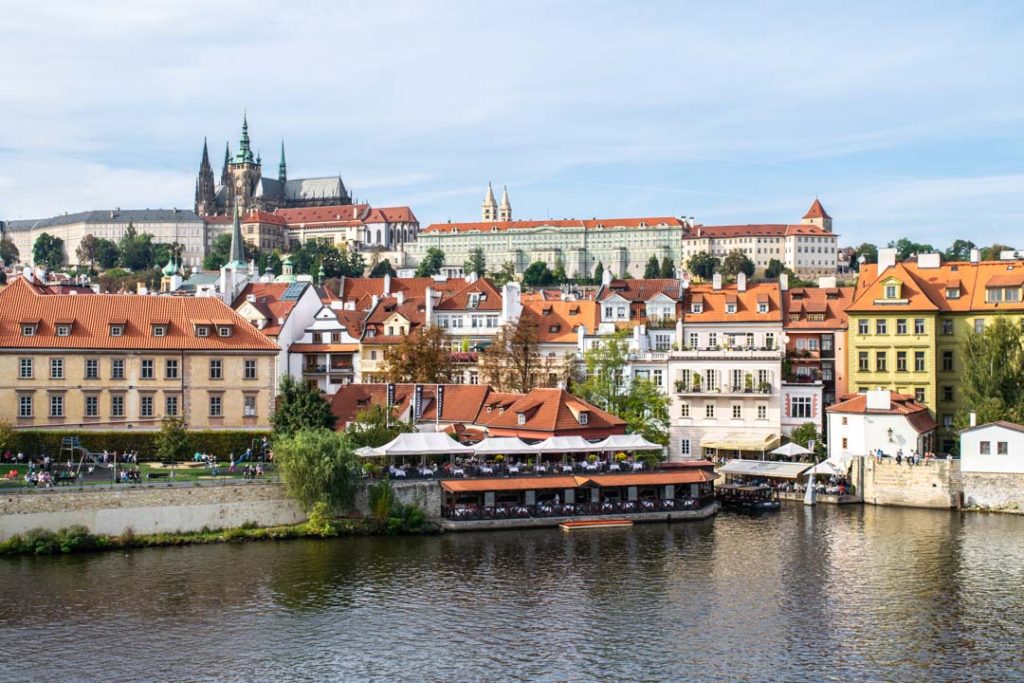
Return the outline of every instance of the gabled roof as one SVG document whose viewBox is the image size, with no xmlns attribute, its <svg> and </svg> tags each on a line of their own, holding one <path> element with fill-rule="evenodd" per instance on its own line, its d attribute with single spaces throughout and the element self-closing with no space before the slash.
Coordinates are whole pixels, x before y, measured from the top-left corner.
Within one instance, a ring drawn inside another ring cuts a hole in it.
<svg viewBox="0 0 1024 683">
<path fill-rule="evenodd" d="M 831 218 L 823 207 L 819 199 L 816 198 L 807 212 L 802 218 L 807 219 Z"/>
<path fill-rule="evenodd" d="M 852 300 L 855 288 L 851 287 L 823 288 L 805 287 L 789 289 L 784 295 L 785 311 L 786 315 L 783 321 L 785 329 L 800 330 L 840 329 L 848 327 L 848 320 L 846 309 Z M 808 319 L 808 313 L 824 313 L 824 321 L 813 321 Z M 794 321 L 790 319 L 791 314 L 799 314 L 801 319 Z"/>
<path fill-rule="evenodd" d="M 1024 274 L 1024 260 L 988 261 L 973 263 L 960 261 L 943 263 L 937 268 L 921 268 L 916 260 L 911 259 L 894 265 L 879 274 L 877 264 L 863 264 L 853 300 L 847 310 L 851 312 L 930 311 L 966 312 L 1024 310 L 1024 297 L 1015 302 L 991 302 L 986 300 L 986 287 L 1022 287 L 1024 282 L 1018 279 Z M 876 303 L 884 300 L 884 284 L 893 277 L 903 283 L 901 296 L 907 303 Z M 947 298 L 946 289 L 959 289 L 959 297 Z"/>
<path fill-rule="evenodd" d="M 999 420 L 967 428 L 960 431 L 961 434 L 990 427 L 997 427 L 1021 433 L 1024 433 L 1024 425 L 1019 424 L 1003 420 Z"/>
<path fill-rule="evenodd" d="M 351 384 L 340 387 L 331 399 L 331 411 L 338 418 L 337 425 L 340 430 L 349 422 L 353 421 L 358 413 L 374 405 L 387 405 L 387 384 Z M 446 422 L 474 423 L 490 391 L 489 385 L 446 384 L 444 394 L 444 403 L 440 420 Z M 402 384 L 395 385 L 395 398 L 394 415 L 401 415 L 410 407 L 415 395 L 415 384 Z M 427 384 L 423 385 L 424 406 L 423 421 L 437 420 L 436 385 Z"/>
<path fill-rule="evenodd" d="M 762 282 L 748 285 L 746 291 L 740 293 L 734 283 L 716 291 L 711 284 L 692 285 L 687 291 L 684 309 L 684 320 L 689 323 L 745 322 L 752 323 L 782 321 L 781 297 L 778 282 Z M 769 310 L 765 313 L 758 313 L 759 299 L 763 302 L 766 296 Z M 731 314 L 726 312 L 730 297 L 735 298 L 736 312 Z M 699 301 L 702 305 L 702 313 L 692 313 L 690 304 Z"/>
<path fill-rule="evenodd" d="M 851 394 L 843 397 L 840 402 L 826 408 L 826 412 L 830 413 L 874 415 L 884 414 L 906 416 L 908 421 L 918 433 L 924 433 L 936 429 L 938 425 L 931 416 L 927 406 L 915 400 L 914 396 L 889 392 L 890 398 L 890 407 L 886 409 L 868 409 L 867 404 L 867 394 Z"/>
<path fill-rule="evenodd" d="M 302 224 L 309 226 L 314 226 L 318 224 L 332 225 L 350 222 L 361 223 L 371 207 L 367 204 L 338 205 L 298 208 L 278 208 L 275 213 L 285 219 L 289 226 L 295 226 Z"/>
<path fill-rule="evenodd" d="M 398 207 L 387 207 L 375 208 L 371 210 L 365 219 L 365 223 L 419 223 L 410 207 L 404 206 Z"/>
<path fill-rule="evenodd" d="M 838 236 L 815 224 L 746 224 L 744 225 L 725 225 L 713 226 L 697 225 L 687 231 L 683 238 L 687 239 L 757 237 L 781 237 L 798 235 L 805 236 Z"/>
<path fill-rule="evenodd" d="M 276 344 L 215 297 L 183 297 L 125 294 L 66 295 L 41 293 L 20 277 L 0 292 L 0 348 L 140 349 L 234 351 L 278 351 Z M 221 337 L 215 333 L 201 338 L 195 334 L 196 325 L 229 324 L 233 329 L 230 337 Z M 20 321 L 28 319 L 40 321 L 35 335 L 26 337 L 21 334 Z M 74 328 L 70 336 L 56 336 L 55 323 L 74 320 Z M 165 336 L 152 336 L 152 325 L 167 323 Z M 110 324 L 124 324 L 123 335 L 111 337 Z"/>
<path fill-rule="evenodd" d="M 587 334 L 595 333 L 598 323 L 598 306 L 594 300 L 572 301 L 546 301 L 534 300 L 523 303 L 522 316 L 534 319 L 538 326 L 538 343 L 558 343 L 577 344 L 577 327 L 582 326 Z"/>
<path fill-rule="evenodd" d="M 603 286 L 599 289 L 596 297 L 598 301 L 603 301 L 617 294 L 630 302 L 645 302 L 661 294 L 675 300 L 680 299 L 681 283 L 679 279 L 616 279 L 611 281 L 609 285 Z"/>
<path fill-rule="evenodd" d="M 248 303 L 261 313 L 268 322 L 261 330 L 263 334 L 275 338 L 280 332 L 284 323 L 279 321 L 286 321 L 309 285 L 308 283 L 248 283 L 242 290 L 233 302 L 232 307 L 236 311 Z M 248 301 L 250 295 L 255 299 L 251 302 Z"/>
<path fill-rule="evenodd" d="M 496 287 L 487 280 L 482 278 L 467 284 L 456 292 L 442 296 L 441 300 L 434 306 L 435 310 L 469 310 L 473 293 L 478 295 L 478 305 L 472 310 L 491 311 L 500 311 L 502 307 L 502 294 Z"/>
<path fill-rule="evenodd" d="M 536 431 L 554 433 L 560 431 L 586 429 L 598 429 L 608 427 L 624 427 L 625 421 L 582 400 L 573 396 L 563 389 L 553 388 L 536 388 L 507 407 L 503 413 L 493 413 L 480 419 L 481 423 L 493 428 L 509 428 L 524 432 Z M 578 416 L 583 411 L 588 413 L 586 425 L 581 425 Z M 525 414 L 525 422 L 520 425 L 518 416 L 519 412 Z"/>
</svg>

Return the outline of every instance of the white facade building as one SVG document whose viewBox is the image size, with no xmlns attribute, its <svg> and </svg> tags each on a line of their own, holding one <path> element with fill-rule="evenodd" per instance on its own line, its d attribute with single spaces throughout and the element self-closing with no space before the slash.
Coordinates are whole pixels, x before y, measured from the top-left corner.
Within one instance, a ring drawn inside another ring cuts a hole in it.
<svg viewBox="0 0 1024 683">
<path fill-rule="evenodd" d="M 961 472 L 968 473 L 1024 474 L 1024 425 L 1001 421 L 967 428 L 960 433 Z"/>
<path fill-rule="evenodd" d="M 303 334 L 289 349 L 288 367 L 291 375 L 330 395 L 336 393 L 339 387 L 355 382 L 359 376 L 359 342 L 361 321 L 365 313 L 352 310 L 345 310 L 328 306 L 321 306 L 305 329 Z"/>
<path fill-rule="evenodd" d="M 871 456 L 880 450 L 884 455 L 893 456 L 899 454 L 910 455 L 915 451 L 921 455 L 932 450 L 937 425 L 930 415 L 927 406 L 918 402 L 911 396 L 898 394 L 885 390 L 872 390 L 855 396 L 827 408 L 828 424 L 828 454 L 830 459 L 841 460 L 849 456 Z"/>
</svg>

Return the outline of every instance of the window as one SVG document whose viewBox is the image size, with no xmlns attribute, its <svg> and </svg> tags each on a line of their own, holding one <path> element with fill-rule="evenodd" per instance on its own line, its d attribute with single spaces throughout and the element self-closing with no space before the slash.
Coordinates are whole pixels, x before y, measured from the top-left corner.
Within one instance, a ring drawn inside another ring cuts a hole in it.
<svg viewBox="0 0 1024 683">
<path fill-rule="evenodd" d="M 896 324 L 896 333 L 901 335 L 903 334 L 907 334 L 908 327 L 907 326 L 907 319 L 897 319 Z"/>
<path fill-rule="evenodd" d="M 742 406 L 739 404 L 732 404 L 732 419 L 742 419 Z"/>
<path fill-rule="evenodd" d="M 21 325 L 22 335 L 27 337 L 35 335 L 36 326 L 31 324 Z"/>
<path fill-rule="evenodd" d="M 842 449 L 846 450 L 848 447 L 848 438 L 844 436 L 841 440 L 841 445 Z"/>
<path fill-rule="evenodd" d="M 60 358 L 51 358 L 50 363 L 50 371 L 51 379 L 64 379 L 64 361 Z"/>
<path fill-rule="evenodd" d="M 858 319 L 858 333 L 862 335 L 867 335 L 869 332 L 869 324 L 868 320 L 864 319 Z"/>
<path fill-rule="evenodd" d="M 162 325 L 154 325 L 152 328 L 152 336 L 157 337 L 164 337 L 166 334 L 166 327 Z"/>
<path fill-rule="evenodd" d="M 209 376 L 211 380 L 218 380 L 222 379 L 222 361 L 218 359 L 210 360 Z"/>
<path fill-rule="evenodd" d="M 984 455 L 991 455 L 991 441 L 979 441 L 979 454 Z"/>
<path fill-rule="evenodd" d="M 178 413 L 178 396 L 166 396 L 165 401 L 165 411 L 166 415 L 171 416 L 176 416 Z"/>
<path fill-rule="evenodd" d="M 954 371 L 954 356 L 953 351 L 949 350 L 947 351 L 943 351 L 942 356 L 942 371 Z"/>
<path fill-rule="evenodd" d="M 943 401 L 954 401 L 954 388 L 951 386 L 943 386 Z"/>
<path fill-rule="evenodd" d="M 737 309 L 737 304 L 734 302 L 730 302 L 726 304 L 726 314 L 732 314 L 736 313 Z"/>
<path fill-rule="evenodd" d="M 197 326 L 196 333 L 197 337 L 205 337 L 209 336 L 209 330 L 207 326 Z"/>
<path fill-rule="evenodd" d="M 124 417 L 124 412 L 125 400 L 123 395 L 111 395 L 111 417 Z"/>
<path fill-rule="evenodd" d="M 822 335 L 821 340 L 821 349 L 824 351 L 831 351 L 833 348 L 833 337 L 830 335 Z"/>
<path fill-rule="evenodd" d="M 98 407 L 99 402 L 97 396 L 91 395 L 85 397 L 85 417 L 98 417 L 99 412 Z"/>
<path fill-rule="evenodd" d="M 584 425 L 588 424 L 589 418 L 589 411 L 582 411 L 579 413 L 579 417 L 578 421 L 580 425 Z"/>
<path fill-rule="evenodd" d="M 887 353 L 884 351 L 877 351 L 876 354 L 876 371 L 883 372 L 887 371 Z"/>
<path fill-rule="evenodd" d="M 111 362 L 111 379 L 124 379 L 125 375 L 124 371 L 125 369 L 125 361 L 122 359 L 113 359 Z"/>
<path fill-rule="evenodd" d="M 767 405 L 757 405 L 757 418 L 762 420 L 767 418 Z"/>
<path fill-rule="evenodd" d="M 812 399 L 808 396 L 793 396 L 791 402 L 791 416 L 797 418 L 812 418 Z"/>
<path fill-rule="evenodd" d="M 769 332 L 765 334 L 765 344 L 766 348 L 771 349 L 775 349 L 775 337 L 774 333 Z"/>
<path fill-rule="evenodd" d="M 257 378 L 257 360 L 247 359 L 244 363 L 244 379 L 253 380 Z"/>
<path fill-rule="evenodd" d="M 980 334 L 984 332 L 985 322 L 984 318 L 976 318 L 974 321 L 974 333 Z"/>
<path fill-rule="evenodd" d="M 691 417 L 690 404 L 688 403 L 682 403 L 680 407 L 680 418 L 686 419 Z"/>
<path fill-rule="evenodd" d="M 179 371 L 179 362 L 175 359 L 169 359 L 165 361 L 165 379 L 177 379 Z"/>
<path fill-rule="evenodd" d="M 691 332 L 688 336 L 689 341 L 688 344 L 689 348 L 694 349 L 698 348 L 699 340 L 697 333 Z"/>
<path fill-rule="evenodd" d="M 19 362 L 19 378 L 24 379 L 31 379 L 33 376 L 33 359 L 29 358 L 21 358 Z"/>
<path fill-rule="evenodd" d="M 958 299 L 960 295 L 960 291 L 959 287 L 947 287 L 945 291 L 945 295 L 947 299 Z"/>
<path fill-rule="evenodd" d="M 154 379 L 155 374 L 154 363 L 154 359 L 143 359 L 141 362 L 141 379 Z"/>
<path fill-rule="evenodd" d="M 243 414 L 244 417 L 256 417 L 256 396 L 252 395 L 247 395 L 244 397 Z"/>
<path fill-rule="evenodd" d="M 520 425 L 525 425 L 526 421 L 526 417 L 525 413 L 517 413 L 517 424 Z"/>
<path fill-rule="evenodd" d="M 652 383 L 661 388 L 664 384 L 663 375 L 663 369 L 652 369 Z"/>
<path fill-rule="evenodd" d="M 690 439 L 681 439 L 680 444 L 680 451 L 681 455 L 685 456 L 689 456 L 691 453 L 691 443 Z"/>
<path fill-rule="evenodd" d="M 916 387 L 914 391 L 915 399 L 918 402 L 925 402 L 925 389 L 922 387 Z"/>
<path fill-rule="evenodd" d="M 717 333 L 711 332 L 708 336 L 708 341 L 709 347 L 717 347 L 718 343 L 717 338 Z"/>
<path fill-rule="evenodd" d="M 705 418 L 710 419 L 715 419 L 715 404 L 711 403 L 705 404 Z"/>
<path fill-rule="evenodd" d="M 954 333 L 954 326 L 952 320 L 942 320 L 942 334 L 946 336 L 953 335 Z"/>
<path fill-rule="evenodd" d="M 222 397 L 218 395 L 213 396 L 210 396 L 209 403 L 209 413 L 211 417 L 222 417 Z"/>
<path fill-rule="evenodd" d="M 154 413 L 154 398 L 150 395 L 145 395 L 140 397 L 140 417 L 153 417 Z"/>
<path fill-rule="evenodd" d="M 221 337 L 231 337 L 231 326 L 218 326 L 218 335 Z"/>
<path fill-rule="evenodd" d="M 908 368 L 907 359 L 907 351 L 897 351 L 896 360 L 896 370 L 899 372 L 906 372 Z"/>
<path fill-rule="evenodd" d="M 889 299 L 893 299 L 897 298 L 898 294 L 898 287 L 893 284 L 889 284 L 891 285 L 886 285 L 884 290 L 885 294 L 885 298 Z"/>
<path fill-rule="evenodd" d="M 703 307 L 703 303 L 691 303 L 690 312 L 693 314 L 698 314 L 702 313 Z"/>
<path fill-rule="evenodd" d="M 50 417 L 64 417 L 64 397 L 60 394 L 50 394 Z"/>
<path fill-rule="evenodd" d="M 887 334 L 887 321 L 883 319 L 878 319 L 880 320 L 876 320 L 876 334 L 881 335 Z"/>
<path fill-rule="evenodd" d="M 110 337 L 118 337 L 123 336 L 124 330 L 124 326 L 119 324 L 117 325 L 110 325 Z"/>
<path fill-rule="evenodd" d="M 997 455 L 1008 455 L 1008 442 L 1003 441 L 999 441 L 997 444 Z"/>
<path fill-rule="evenodd" d="M 28 395 L 19 396 L 19 417 L 25 418 L 28 417 L 32 417 L 32 397 Z"/>
<path fill-rule="evenodd" d="M 63 337 L 70 336 L 71 326 L 66 324 L 60 324 L 56 326 L 56 332 L 57 336 Z"/>
<path fill-rule="evenodd" d="M 85 379 L 90 380 L 99 378 L 99 363 L 98 359 L 86 359 L 85 364 Z"/>
<path fill-rule="evenodd" d="M 768 313 L 769 311 L 769 304 L 762 302 L 757 304 L 757 312 L 761 314 Z"/>
<path fill-rule="evenodd" d="M 921 335 L 925 334 L 925 319 L 915 319 L 914 324 L 914 333 L 917 335 Z"/>
</svg>

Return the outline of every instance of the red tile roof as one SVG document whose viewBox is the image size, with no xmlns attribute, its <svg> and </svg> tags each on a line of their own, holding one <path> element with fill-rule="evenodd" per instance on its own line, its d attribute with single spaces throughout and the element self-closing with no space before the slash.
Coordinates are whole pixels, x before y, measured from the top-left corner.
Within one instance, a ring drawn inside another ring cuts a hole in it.
<svg viewBox="0 0 1024 683">
<path fill-rule="evenodd" d="M 921 268 L 915 259 L 895 264 L 879 274 L 877 264 L 864 264 L 860 272 L 854 298 L 847 310 L 851 312 L 948 311 L 952 312 L 1024 310 L 1024 297 L 1015 302 L 987 301 L 986 287 L 1021 287 L 1024 283 L 1017 284 L 1019 276 L 1024 275 L 1024 260 L 968 262 L 946 262 L 935 268 Z M 901 282 L 901 299 L 906 299 L 908 303 L 885 302 L 884 291 L 885 285 L 891 278 Z M 959 287 L 959 298 L 946 298 L 946 289 Z"/>
<path fill-rule="evenodd" d="M 681 283 L 679 279 L 616 279 L 611 281 L 609 285 L 603 286 L 599 289 L 596 297 L 599 302 L 617 295 L 631 302 L 645 302 L 661 294 L 676 300 L 680 299 Z"/>
<path fill-rule="evenodd" d="M 828 232 L 819 226 L 811 224 L 749 224 L 745 225 L 727 225 L 713 226 L 697 225 L 691 229 L 684 235 L 684 239 L 713 238 L 728 238 L 765 236 L 770 237 L 779 237 L 799 235 L 835 236 L 835 233 Z"/>
<path fill-rule="evenodd" d="M 491 429 L 515 430 L 517 434 L 528 437 L 529 433 L 556 434 L 567 432 L 576 433 L 582 430 L 595 431 L 605 428 L 613 428 L 624 434 L 625 421 L 586 402 L 573 396 L 563 389 L 553 388 L 537 388 L 512 403 L 502 412 L 481 416 L 479 422 L 486 425 Z M 586 424 L 581 424 L 578 417 L 582 411 L 588 414 Z M 520 425 L 518 415 L 525 414 L 525 422 Z"/>
<path fill-rule="evenodd" d="M 803 217 L 803 219 L 808 219 L 831 218 L 825 210 L 819 200 L 816 198 L 807 212 Z"/>
<path fill-rule="evenodd" d="M 282 300 L 281 298 L 285 291 L 290 287 L 290 283 L 248 283 L 233 302 L 232 307 L 236 311 L 245 304 L 249 303 L 269 320 L 261 330 L 264 335 L 275 337 L 279 334 L 283 325 L 279 320 L 286 320 L 298 302 L 298 299 L 290 300 Z M 254 301 L 248 302 L 248 298 L 252 294 Z"/>
<path fill-rule="evenodd" d="M 860 414 L 885 414 L 906 416 L 908 420 L 918 433 L 924 433 L 936 429 L 938 425 L 931 416 L 927 406 L 916 401 L 913 396 L 890 392 L 890 409 L 884 410 L 867 408 L 867 394 L 855 394 L 844 396 L 842 401 L 826 408 L 826 412 L 833 413 Z"/>
<path fill-rule="evenodd" d="M 730 322 L 778 322 L 782 321 L 781 298 L 778 282 L 762 282 L 748 285 L 745 292 L 738 292 L 735 284 L 725 286 L 719 290 L 714 290 L 713 285 L 708 284 L 692 285 L 687 291 L 687 301 L 684 306 L 685 320 L 689 323 Z M 736 297 L 736 313 L 726 313 L 726 307 L 729 297 Z M 768 300 L 768 312 L 758 313 L 758 302 L 763 300 L 766 296 Z M 701 302 L 703 306 L 702 313 L 693 313 L 689 304 L 694 302 Z"/>
<path fill-rule="evenodd" d="M 265 223 L 285 226 L 287 222 L 283 216 L 272 213 L 260 211 L 253 211 L 239 221 L 243 224 Z"/>
<path fill-rule="evenodd" d="M 589 219 L 538 220 L 495 221 L 483 222 L 449 223 L 431 224 L 422 233 L 483 232 L 536 229 L 541 227 L 548 228 L 566 228 L 592 230 L 630 228 L 646 228 L 663 227 L 682 228 L 685 224 L 678 217 L 660 217 Z"/>
<path fill-rule="evenodd" d="M 524 302 L 522 316 L 534 318 L 538 326 L 538 342 L 543 343 L 577 343 L 577 327 L 582 326 L 587 334 L 595 333 L 598 323 L 598 304 L 593 300 L 575 301 L 546 301 L 534 300 Z"/>
<path fill-rule="evenodd" d="M 456 292 L 442 296 L 441 300 L 435 304 L 435 310 L 468 310 L 472 293 L 480 295 L 477 307 L 472 310 L 491 311 L 500 311 L 502 307 L 502 296 L 500 291 L 486 279 L 479 279 L 474 282 L 468 283 Z"/>
<path fill-rule="evenodd" d="M 145 350 L 278 351 L 278 345 L 215 297 L 182 297 L 108 294 L 80 295 L 42 294 L 28 282 L 20 278 L 0 292 L 0 348 L 138 349 Z M 230 337 L 221 337 L 213 329 L 207 337 L 196 336 L 195 325 L 229 324 L 233 329 Z M 22 336 L 20 326 L 22 320 L 39 320 L 39 326 L 34 336 Z M 56 336 L 55 325 L 57 321 L 74 323 L 70 336 Z M 167 322 L 168 328 L 164 336 L 153 336 L 151 326 Z M 125 324 L 122 336 L 110 336 L 111 324 Z"/>
<path fill-rule="evenodd" d="M 799 330 L 842 329 L 847 327 L 848 323 L 846 308 L 852 300 L 854 291 L 854 287 L 830 288 L 808 288 L 793 288 L 784 293 L 784 302 L 786 315 L 783 322 L 786 329 Z M 810 313 L 824 313 L 824 321 L 812 321 L 806 316 Z M 791 314 L 800 314 L 800 319 L 795 321 L 790 319 Z"/>
<path fill-rule="evenodd" d="M 355 205 L 340 205 L 316 207 L 294 208 L 289 209 L 283 208 L 277 209 L 275 213 L 285 219 L 290 226 L 296 226 L 300 224 L 312 227 L 318 224 L 327 224 L 332 225 L 353 222 L 360 223 L 370 209 L 369 204 L 359 204 Z"/>
</svg>

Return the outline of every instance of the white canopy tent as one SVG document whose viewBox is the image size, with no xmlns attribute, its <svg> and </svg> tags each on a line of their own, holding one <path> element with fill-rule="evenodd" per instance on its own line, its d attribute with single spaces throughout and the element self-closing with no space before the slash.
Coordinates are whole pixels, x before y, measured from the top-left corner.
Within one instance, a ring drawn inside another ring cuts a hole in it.
<svg viewBox="0 0 1024 683">
<path fill-rule="evenodd" d="M 590 453 L 600 450 L 597 445 L 589 442 L 579 436 L 553 436 L 533 446 L 533 451 L 545 454 L 568 453 Z"/>
<path fill-rule="evenodd" d="M 360 457 L 378 457 L 379 454 L 377 453 L 375 448 L 366 446 L 355 449 L 355 454 Z"/>
<path fill-rule="evenodd" d="M 473 449 L 458 442 L 445 433 L 439 432 L 415 432 L 401 434 L 384 446 L 372 449 L 372 456 L 418 456 L 441 455 L 473 455 Z"/>
<path fill-rule="evenodd" d="M 846 470 L 841 468 L 835 463 L 829 460 L 826 460 L 819 463 L 809 470 L 807 474 L 814 475 L 837 476 L 843 476 L 846 474 Z"/>
<path fill-rule="evenodd" d="M 477 456 L 491 456 L 499 454 L 509 455 L 528 454 L 536 454 L 536 448 L 524 442 L 520 439 L 516 437 L 488 437 L 471 447 Z"/>
<path fill-rule="evenodd" d="M 771 451 L 772 455 L 782 455 L 788 457 L 794 457 L 812 454 L 812 451 L 794 442 L 789 442 Z"/>
<path fill-rule="evenodd" d="M 723 474 L 788 479 L 797 479 L 812 467 L 810 463 L 793 463 L 752 460 L 734 459 L 722 466 L 718 471 Z"/>
<path fill-rule="evenodd" d="M 646 440 L 643 436 L 636 434 L 630 434 L 628 435 L 612 435 L 601 441 L 592 445 L 592 450 L 605 451 L 663 451 L 663 446 Z"/>
</svg>

